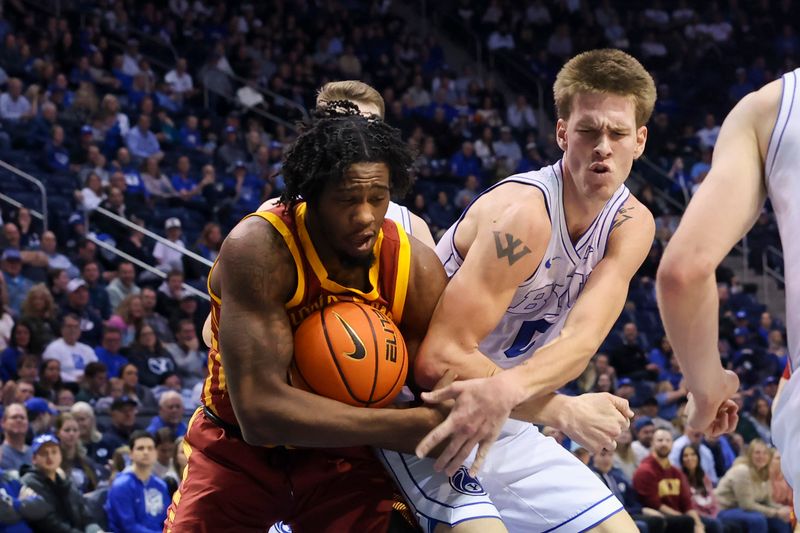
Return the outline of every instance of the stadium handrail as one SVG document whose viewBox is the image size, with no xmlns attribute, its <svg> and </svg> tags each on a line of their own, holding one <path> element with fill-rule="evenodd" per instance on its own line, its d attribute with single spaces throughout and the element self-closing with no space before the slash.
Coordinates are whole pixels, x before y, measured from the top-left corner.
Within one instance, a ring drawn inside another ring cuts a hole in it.
<svg viewBox="0 0 800 533">
<path fill-rule="evenodd" d="M 47 192 L 43 183 L 38 179 L 12 165 L 1 159 L 0 160 L 0 167 L 31 183 L 39 189 L 42 201 L 42 214 L 43 232 L 48 230 L 48 217 Z"/>
<path fill-rule="evenodd" d="M 85 238 L 98 246 L 115 254 L 137 266 L 153 274 L 158 277 L 163 279 L 167 278 L 167 273 L 160 270 L 120 250 L 116 247 L 102 240 L 92 233 L 88 233 Z M 186 283 L 182 284 L 183 289 L 210 302 L 210 296 L 205 292 L 201 291 Z"/>
<path fill-rule="evenodd" d="M 181 246 L 177 245 L 165 238 L 149 230 L 148 229 L 102 207 L 98 206 L 92 212 L 98 213 L 110 218 L 118 223 L 140 232 L 147 236 L 180 253 L 196 261 L 209 267 L 213 266 L 213 262 Z"/>
</svg>

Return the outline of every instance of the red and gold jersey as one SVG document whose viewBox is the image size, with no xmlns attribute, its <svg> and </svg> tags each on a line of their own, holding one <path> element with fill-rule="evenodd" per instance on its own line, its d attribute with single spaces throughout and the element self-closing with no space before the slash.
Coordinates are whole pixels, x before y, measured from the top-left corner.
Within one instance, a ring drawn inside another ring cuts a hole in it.
<svg viewBox="0 0 800 533">
<path fill-rule="evenodd" d="M 280 206 L 270 210 L 254 213 L 248 216 L 258 216 L 270 223 L 282 236 L 293 258 L 297 272 L 297 286 L 295 292 L 284 305 L 293 331 L 297 328 L 304 319 L 326 304 L 338 301 L 359 301 L 378 308 L 392 318 L 398 324 L 402 323 L 410 272 L 411 254 L 408 236 L 399 224 L 389 218 L 385 219 L 374 246 L 375 261 L 369 270 L 370 291 L 366 292 L 353 288 L 343 286 L 331 280 L 310 239 L 305 222 L 306 206 L 304 202 L 297 205 L 292 212 Z M 202 403 L 226 422 L 235 423 L 235 418 L 226 386 L 225 374 L 219 347 L 219 326 L 222 298 L 213 292 L 209 284 L 208 290 L 211 297 L 211 343 L 208 359 L 208 372 L 202 392 Z"/>
</svg>

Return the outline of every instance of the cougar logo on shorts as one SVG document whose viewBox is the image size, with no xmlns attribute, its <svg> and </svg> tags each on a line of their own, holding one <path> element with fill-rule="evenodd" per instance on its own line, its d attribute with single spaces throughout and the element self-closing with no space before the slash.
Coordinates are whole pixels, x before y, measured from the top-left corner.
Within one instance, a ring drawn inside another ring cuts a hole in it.
<svg viewBox="0 0 800 533">
<path fill-rule="evenodd" d="M 359 360 L 363 359 L 366 355 L 366 350 L 363 342 L 350 324 L 346 321 L 337 313 L 333 311 L 333 314 L 341 324 L 351 339 L 354 345 L 354 350 L 355 351 L 343 354 L 354 359 Z"/>
<path fill-rule="evenodd" d="M 486 492 L 480 483 L 477 478 L 471 476 L 465 466 L 461 466 L 455 474 L 450 479 L 450 484 L 454 490 L 463 494 L 478 496 L 486 495 Z"/>
</svg>

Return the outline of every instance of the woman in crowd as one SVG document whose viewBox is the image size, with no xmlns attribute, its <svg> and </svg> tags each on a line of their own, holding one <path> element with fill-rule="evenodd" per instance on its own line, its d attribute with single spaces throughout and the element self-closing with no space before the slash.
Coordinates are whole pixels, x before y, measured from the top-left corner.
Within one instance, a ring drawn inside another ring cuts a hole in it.
<svg viewBox="0 0 800 533">
<path fill-rule="evenodd" d="M 97 465 L 103 468 L 110 459 L 108 451 L 102 444 L 102 435 L 97 428 L 96 421 L 95 412 L 91 405 L 86 402 L 76 402 L 71 407 L 69 411 L 78 427 L 80 444 L 83 448 L 87 456 Z M 108 477 L 108 472 L 102 470 L 101 478 Z"/>
<path fill-rule="evenodd" d="M 716 492 L 721 509 L 718 516 L 722 519 L 733 521 L 741 525 L 749 533 L 790 533 L 790 507 L 783 505 L 779 505 L 773 500 L 769 477 L 769 467 L 771 460 L 771 451 L 762 439 L 754 439 L 749 445 L 746 456 L 738 458 L 733 465 L 720 480 Z"/>
<path fill-rule="evenodd" d="M 631 481 L 634 473 L 638 465 L 635 454 L 632 448 L 633 435 L 630 429 L 622 431 L 617 440 L 617 447 L 614 453 L 613 466 L 620 469 L 625 475 L 627 480 Z"/>
<path fill-rule="evenodd" d="M 67 286 L 70 280 L 68 272 L 64 269 L 54 269 L 50 271 L 48 278 L 49 284 L 49 290 L 54 303 L 55 308 L 60 308 L 67 303 Z"/>
<path fill-rule="evenodd" d="M 749 413 L 745 413 L 745 415 L 755 428 L 760 438 L 767 443 L 771 442 L 771 420 L 772 412 L 769 402 L 763 397 L 757 397 Z"/>
<path fill-rule="evenodd" d="M 45 284 L 40 283 L 33 286 L 29 291 L 21 306 L 21 318 L 30 325 L 31 333 L 31 350 L 35 353 L 42 353 L 47 345 L 53 340 L 59 336 L 60 329 L 57 321 L 58 311 L 54 303 L 53 297 Z"/>
<path fill-rule="evenodd" d="M 144 324 L 138 329 L 135 342 L 123 353 L 138 370 L 138 380 L 143 386 L 152 388 L 159 385 L 163 376 L 176 372 L 177 367 L 170 353 L 163 347 L 154 330 L 150 325 Z"/>
<path fill-rule="evenodd" d="M 129 363 L 122 367 L 119 378 L 120 377 L 122 384 L 122 395 L 131 397 L 136 399 L 139 403 L 141 410 L 156 409 L 157 403 L 153 394 L 149 388 L 142 385 L 139 381 L 139 371 L 137 365 Z"/>
<path fill-rule="evenodd" d="M 149 193 L 150 197 L 155 200 L 168 200 L 179 196 L 178 192 L 176 191 L 167 175 L 162 172 L 160 168 L 158 159 L 154 157 L 148 157 L 144 162 L 141 169 L 141 175 L 146 189 Z"/>
<path fill-rule="evenodd" d="M 32 336 L 30 327 L 26 321 L 18 321 L 12 329 L 9 344 L 0 354 L 0 376 L 4 382 L 17 377 L 17 364 L 21 357 L 25 355 L 32 354 L 31 349 Z"/>
<path fill-rule="evenodd" d="M 700 464 L 699 457 L 699 448 L 693 444 L 687 444 L 682 450 L 680 456 L 681 468 L 687 479 L 690 487 L 693 507 L 703 518 L 720 522 L 720 531 L 724 525 L 724 532 L 739 532 L 739 527 L 735 521 L 718 519 L 720 507 L 711 481 Z"/>
<path fill-rule="evenodd" d="M 164 477 L 167 478 L 171 478 L 178 482 L 182 479 L 183 472 L 188 461 L 184 452 L 183 437 L 180 437 L 175 440 L 175 445 L 174 452 L 171 463 L 171 468 L 166 473 Z"/>
<path fill-rule="evenodd" d="M 136 331 L 142 326 L 144 319 L 144 309 L 140 295 L 136 294 L 132 294 L 124 298 L 115 311 L 115 316 L 118 316 L 122 321 L 119 326 L 124 325 L 124 328 L 120 328 L 123 336 L 122 341 L 122 346 L 127 347 L 131 345 L 135 339 Z M 108 321 L 110 322 L 115 319 L 113 317 Z"/>
<path fill-rule="evenodd" d="M 58 392 L 63 386 L 61 378 L 61 365 L 59 360 L 53 359 L 48 359 L 41 363 L 39 371 L 39 379 L 35 384 L 35 390 L 36 396 L 44 398 L 51 402 L 56 403 L 58 399 Z"/>
<path fill-rule="evenodd" d="M 66 475 L 70 476 L 75 487 L 84 494 L 97 488 L 100 476 L 97 465 L 87 457 L 86 452 L 81 443 L 79 424 L 70 412 L 64 412 L 57 417 L 55 425 L 60 444 L 62 455 L 62 469 Z"/>
<path fill-rule="evenodd" d="M 100 176 L 94 172 L 88 172 L 83 189 L 76 193 L 76 198 L 85 211 L 91 211 L 98 207 L 106 198 Z"/>
</svg>

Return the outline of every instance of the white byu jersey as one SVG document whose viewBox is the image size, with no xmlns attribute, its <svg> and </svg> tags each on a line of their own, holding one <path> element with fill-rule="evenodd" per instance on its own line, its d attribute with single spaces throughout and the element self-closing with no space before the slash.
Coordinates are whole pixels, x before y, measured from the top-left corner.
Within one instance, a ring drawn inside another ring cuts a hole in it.
<svg viewBox="0 0 800 533">
<path fill-rule="evenodd" d="M 800 117 L 800 87 L 798 83 L 800 76 L 800 68 L 783 76 L 783 90 L 778 117 L 770 141 L 765 166 L 766 187 L 776 215 L 785 259 L 786 307 L 789 354 L 792 370 L 796 371 L 800 365 L 800 287 L 800 240 L 794 232 L 800 227 Z"/>
<path fill-rule="evenodd" d="M 391 200 L 385 217 L 399 223 L 403 228 L 407 234 L 411 235 L 413 234 L 411 224 L 410 214 L 408 208 L 392 201 Z"/>
<path fill-rule="evenodd" d="M 483 193 L 510 182 L 525 184 L 537 188 L 542 192 L 550 218 L 552 230 L 546 252 L 541 263 L 528 279 L 519 286 L 505 314 L 497 326 L 480 344 L 480 350 L 502 368 L 515 366 L 531 357 L 536 350 L 556 337 L 562 329 L 570 310 L 575 303 L 593 269 L 603 257 L 615 215 L 631 193 L 623 184 L 617 189 L 587 230 L 574 245 L 571 240 L 566 225 L 563 202 L 563 163 L 560 161 L 554 165 L 530 172 L 512 176 L 500 182 Z M 444 235 L 437 246 L 437 253 L 449 277 L 456 273 L 463 261 L 454 244 L 454 235 L 459 223 L 468 211 L 468 206 L 461 217 Z M 501 246 L 508 247 L 509 243 L 502 241 Z"/>
</svg>

